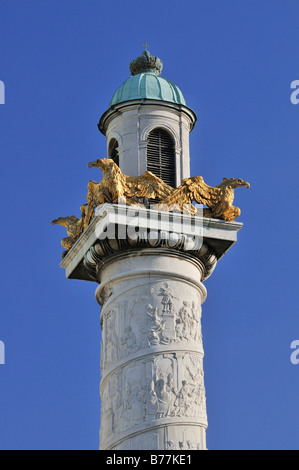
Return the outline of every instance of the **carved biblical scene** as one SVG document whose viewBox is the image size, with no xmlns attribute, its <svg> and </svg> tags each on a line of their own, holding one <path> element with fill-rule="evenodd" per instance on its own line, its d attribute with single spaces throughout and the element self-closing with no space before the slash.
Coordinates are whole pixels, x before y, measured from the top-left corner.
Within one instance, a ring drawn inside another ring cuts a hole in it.
<svg viewBox="0 0 299 470">
<path fill-rule="evenodd" d="M 179 451 L 200 450 L 205 449 L 205 445 L 204 428 L 200 426 L 181 426 L 176 427 L 170 426 L 160 427 L 154 430 L 140 434 L 137 436 L 129 437 L 124 439 L 116 446 L 111 447 L 111 450 L 139 450 L 143 449 L 154 450 L 181 450 Z"/>
<path fill-rule="evenodd" d="M 102 339 L 103 343 L 102 350 L 102 373 L 104 374 L 106 368 L 110 368 L 118 361 L 122 361 L 131 356 L 141 355 L 143 351 L 154 348 L 166 348 L 176 345 L 183 346 L 187 344 L 201 353 L 202 350 L 201 315 L 201 299 L 197 290 L 187 285 L 182 286 L 179 282 L 158 282 L 134 287 L 128 296 L 127 292 L 122 296 L 116 294 L 117 301 L 113 301 L 113 297 L 111 293 L 111 288 L 106 288 L 101 294 L 101 299 L 107 294 L 109 300 L 102 307 Z M 184 296 L 189 300 L 181 300 Z M 121 300 L 125 296 L 127 300 Z"/>
<path fill-rule="evenodd" d="M 164 439 L 164 430 L 157 430 L 144 433 L 137 436 L 127 438 L 123 440 L 116 446 L 111 447 L 111 450 L 131 450 L 135 451 L 147 449 L 150 450 L 160 449 L 164 449 L 163 445 Z"/>
<path fill-rule="evenodd" d="M 144 356 L 138 360 L 133 361 L 116 370 L 104 380 L 101 387 L 102 407 L 102 417 L 101 434 L 104 438 L 113 438 L 113 433 L 122 436 L 139 426 L 141 430 L 146 423 L 163 419 L 174 420 L 194 420 L 199 423 L 204 422 L 206 415 L 205 393 L 202 354 L 182 353 L 163 354 Z M 190 439 L 180 439 L 184 446 L 192 445 L 192 449 L 197 444 Z M 182 445 L 177 442 L 175 446 Z"/>
<path fill-rule="evenodd" d="M 205 427 L 197 427 L 197 428 L 189 426 L 180 426 L 180 428 L 176 428 L 168 427 L 165 441 L 165 450 L 178 450 L 182 451 L 187 450 L 200 450 L 205 449 Z"/>
</svg>

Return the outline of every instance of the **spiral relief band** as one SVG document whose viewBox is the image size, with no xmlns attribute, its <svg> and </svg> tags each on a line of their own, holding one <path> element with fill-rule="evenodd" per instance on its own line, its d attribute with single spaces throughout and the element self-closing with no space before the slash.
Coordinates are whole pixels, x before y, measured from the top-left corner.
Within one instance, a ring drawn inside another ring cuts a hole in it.
<svg viewBox="0 0 299 470">
<path fill-rule="evenodd" d="M 149 248 L 141 255 L 133 252 L 120 254 L 109 259 L 100 272 L 101 283 L 96 292 L 96 298 L 102 307 L 101 386 L 102 416 L 100 437 L 101 449 L 127 450 L 132 449 L 205 449 L 205 432 L 207 421 L 203 366 L 204 353 L 202 343 L 201 318 L 201 305 L 206 296 L 206 291 L 200 280 L 205 272 L 202 262 L 190 256 L 182 257 L 174 250 L 159 249 L 155 248 L 153 254 Z"/>
</svg>

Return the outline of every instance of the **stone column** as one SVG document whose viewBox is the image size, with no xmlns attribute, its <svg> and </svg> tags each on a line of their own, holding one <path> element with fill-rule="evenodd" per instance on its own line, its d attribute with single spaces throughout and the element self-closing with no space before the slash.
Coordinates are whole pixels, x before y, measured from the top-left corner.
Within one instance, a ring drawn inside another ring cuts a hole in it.
<svg viewBox="0 0 299 470">
<path fill-rule="evenodd" d="M 165 213 L 144 209 L 130 209 L 122 205 L 103 204 L 95 218 L 74 246 L 62 260 L 61 265 L 65 270 L 67 278 L 99 283 L 95 296 L 101 306 L 102 343 L 101 360 L 101 383 L 100 388 L 102 408 L 100 438 L 100 448 L 115 450 L 178 450 L 205 449 L 207 421 L 203 367 L 203 353 L 201 323 L 201 306 L 207 295 L 202 282 L 211 275 L 217 263 L 237 240 L 237 233 L 243 226 L 239 223 L 173 213 L 167 223 Z M 137 237 L 132 227 L 138 228 Z"/>
<path fill-rule="evenodd" d="M 98 269 L 100 284 L 96 291 L 96 297 L 101 306 L 102 343 L 101 354 L 101 383 L 100 390 L 102 407 L 101 414 L 100 449 L 127 450 L 163 450 L 206 449 L 206 438 L 207 418 L 203 366 L 203 352 L 201 322 L 201 305 L 206 297 L 206 290 L 201 281 L 206 275 L 205 259 L 212 258 L 208 256 L 200 258 L 170 248 L 144 248 L 136 252 L 128 250 L 117 253 L 106 259 Z M 207 255 L 208 250 L 203 247 L 202 252 Z"/>
</svg>

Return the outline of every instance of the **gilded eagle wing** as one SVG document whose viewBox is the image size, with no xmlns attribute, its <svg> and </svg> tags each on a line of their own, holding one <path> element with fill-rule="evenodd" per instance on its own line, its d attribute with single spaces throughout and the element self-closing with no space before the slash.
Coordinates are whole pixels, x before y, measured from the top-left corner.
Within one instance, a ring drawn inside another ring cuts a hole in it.
<svg viewBox="0 0 299 470">
<path fill-rule="evenodd" d="M 206 205 L 210 207 L 216 204 L 220 198 L 220 194 L 221 190 L 218 188 L 214 188 L 206 184 L 201 176 L 184 179 L 179 187 L 171 192 L 167 197 L 162 200 L 162 202 L 168 205 L 175 204 L 179 204 L 181 207 L 185 204 L 191 204 L 193 200 L 197 202 L 197 203 Z"/>
<path fill-rule="evenodd" d="M 221 189 L 216 187 L 212 187 L 206 184 L 201 176 L 197 176 L 199 177 L 194 177 L 185 179 L 182 184 L 184 184 L 188 187 L 190 198 L 200 204 L 206 205 L 210 207 L 214 206 L 220 199 Z"/>
<path fill-rule="evenodd" d="M 126 176 L 126 196 L 131 197 L 141 198 L 145 197 L 149 199 L 159 198 L 160 199 L 167 197 L 173 190 L 173 188 L 165 183 L 164 181 L 149 171 L 138 177 L 134 177 Z"/>
</svg>

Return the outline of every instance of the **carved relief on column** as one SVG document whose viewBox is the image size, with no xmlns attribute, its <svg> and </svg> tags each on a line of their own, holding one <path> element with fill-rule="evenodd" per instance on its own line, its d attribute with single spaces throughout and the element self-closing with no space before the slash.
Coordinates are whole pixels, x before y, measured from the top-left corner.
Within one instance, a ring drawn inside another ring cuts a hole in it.
<svg viewBox="0 0 299 470">
<path fill-rule="evenodd" d="M 102 374 L 105 374 L 105 369 L 113 367 L 113 363 L 120 361 L 128 360 L 129 357 L 147 353 L 153 348 L 167 348 L 174 345 L 184 349 L 186 345 L 195 351 L 202 352 L 201 311 L 201 297 L 197 290 L 187 285 L 183 285 L 183 293 L 181 282 L 172 281 L 150 282 L 139 281 L 140 284 L 118 296 L 118 286 L 114 286 L 114 294 L 111 294 L 102 306 L 102 315 L 101 319 L 102 327 Z M 103 299 L 103 289 L 99 289 L 97 297 Z"/>
<path fill-rule="evenodd" d="M 201 305 L 207 293 L 200 281 L 204 271 L 199 261 L 181 257 L 176 253 L 163 251 L 155 253 L 145 251 L 141 254 L 115 258 L 106 264 L 102 277 L 102 282 L 97 289 L 96 296 L 101 306 L 102 343 L 101 362 L 101 384 L 100 388 L 102 407 L 101 414 L 100 449 L 205 449 L 205 430 L 207 426 L 206 405 L 203 368 L 203 355 L 201 320 Z"/>
<path fill-rule="evenodd" d="M 156 450 L 206 450 L 205 435 L 205 431 L 204 427 L 193 426 L 191 425 L 186 426 L 182 425 L 178 426 L 161 426 L 153 430 L 150 430 L 128 438 L 125 442 L 119 442 L 112 450 L 141 450 L 145 449 Z"/>
<path fill-rule="evenodd" d="M 160 354 L 143 357 L 116 370 L 103 381 L 101 387 L 102 404 L 101 443 L 102 448 L 111 448 L 128 439 L 136 432 L 141 432 L 148 427 L 154 427 L 162 425 L 169 426 L 180 423 L 190 424 L 196 432 L 195 425 L 206 427 L 206 409 L 202 359 L 202 354 L 186 353 L 174 353 L 170 354 Z M 183 362 L 183 368 L 179 371 L 179 361 Z M 200 441 L 197 436 L 196 446 L 200 445 Z M 167 442 L 163 442 L 163 448 L 167 448 Z M 183 373 L 181 379 L 178 377 Z"/>
</svg>

